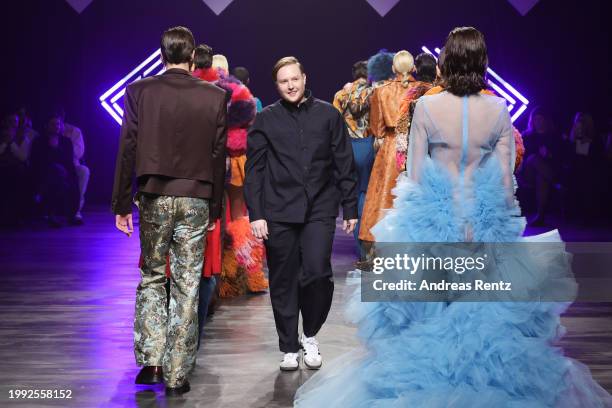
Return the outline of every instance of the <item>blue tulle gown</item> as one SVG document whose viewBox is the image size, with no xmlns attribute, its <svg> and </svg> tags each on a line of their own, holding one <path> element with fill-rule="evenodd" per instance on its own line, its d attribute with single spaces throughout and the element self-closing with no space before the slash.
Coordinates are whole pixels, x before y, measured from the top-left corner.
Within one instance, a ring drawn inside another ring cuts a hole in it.
<svg viewBox="0 0 612 408">
<path fill-rule="evenodd" d="M 396 302 L 362 303 L 358 290 L 350 301 L 346 312 L 349 319 L 358 325 L 358 335 L 364 347 L 329 362 L 300 388 L 296 394 L 295 407 L 377 408 L 381 407 L 460 408 L 611 407 L 612 397 L 593 380 L 587 366 L 564 356 L 563 350 L 552 345 L 563 333 L 559 315 L 567 308 L 568 303 L 538 302 Z M 514 144 L 510 118 L 504 101 L 494 96 L 478 95 L 460 97 L 444 92 L 437 95 L 421 98 L 416 106 L 411 129 L 407 171 L 401 174 L 394 192 L 396 196 L 393 207 L 373 230 L 377 242 L 512 242 L 522 240 L 558 242 L 559 253 L 550 251 L 532 255 L 527 262 L 549 266 L 542 271 L 551 271 L 550 263 L 555 261 L 557 270 L 570 268 L 568 258 L 563 256 L 563 246 L 556 231 L 530 238 L 522 238 L 525 222 L 515 199 L 512 172 L 514 160 Z M 515 266 L 526 265 L 524 258 Z"/>
</svg>

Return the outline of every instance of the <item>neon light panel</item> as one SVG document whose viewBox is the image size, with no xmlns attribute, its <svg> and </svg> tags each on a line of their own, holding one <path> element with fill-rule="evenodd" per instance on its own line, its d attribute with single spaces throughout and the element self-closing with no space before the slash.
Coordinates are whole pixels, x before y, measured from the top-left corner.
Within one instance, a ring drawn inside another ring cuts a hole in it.
<svg viewBox="0 0 612 408">
<path fill-rule="evenodd" d="M 120 104 L 125 93 L 127 85 L 135 81 L 151 75 L 152 71 L 156 76 L 164 71 L 163 65 L 159 71 L 154 72 L 161 64 L 161 51 L 158 49 L 151 55 L 103 94 L 99 99 L 102 106 L 120 126 L 124 112 L 123 108 Z"/>
</svg>

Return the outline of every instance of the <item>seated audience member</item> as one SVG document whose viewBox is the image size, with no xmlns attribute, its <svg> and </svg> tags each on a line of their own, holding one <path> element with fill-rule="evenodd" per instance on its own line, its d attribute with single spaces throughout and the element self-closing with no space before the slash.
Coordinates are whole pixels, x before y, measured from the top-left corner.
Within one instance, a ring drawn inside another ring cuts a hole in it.
<svg viewBox="0 0 612 408">
<path fill-rule="evenodd" d="M 603 158 L 604 152 L 604 147 L 595 130 L 594 120 L 589 113 L 579 112 L 575 115 L 569 137 L 569 143 L 570 157 L 569 162 L 571 166 L 570 189 L 572 215 L 582 222 L 592 221 L 599 216 L 600 203 L 603 198 L 605 185 L 602 184 L 602 176 L 604 172 Z"/>
<path fill-rule="evenodd" d="M 28 139 L 18 134 L 18 121 L 17 116 L 12 114 L 4 118 L 0 126 L 0 187 L 3 193 L 0 202 L 0 226 L 14 226 L 23 220 L 25 214 L 27 185 L 26 180 L 27 166 L 27 153 L 29 153 L 29 143 Z"/>
<path fill-rule="evenodd" d="M 82 163 L 85 150 L 84 138 L 81 130 L 77 127 L 71 124 L 65 122 L 65 112 L 63 108 L 59 108 L 57 114 L 64 122 L 64 129 L 63 136 L 68 138 L 72 142 L 73 150 L 73 155 L 74 165 L 78 181 L 79 193 L 79 203 L 78 210 L 75 217 L 78 222 L 82 222 L 82 211 L 85 201 L 85 196 L 90 176 L 90 169 Z"/>
<path fill-rule="evenodd" d="M 24 146 L 23 154 L 26 155 L 26 161 L 30 159 L 30 150 L 34 141 L 39 135 L 37 131 L 32 128 L 32 120 L 29 116 L 25 108 L 21 108 L 17 113 L 18 122 L 17 123 L 17 138 L 21 140 L 22 137 L 26 144 Z"/>
<path fill-rule="evenodd" d="M 602 186 L 610 186 L 612 183 L 612 115 L 610 115 L 605 129 L 601 139 L 603 144 L 602 164 L 603 170 Z M 612 189 L 608 188 L 604 188 L 604 196 L 602 204 L 604 218 L 605 216 L 608 221 L 612 221 L 612 211 L 609 210 L 612 206 Z"/>
<path fill-rule="evenodd" d="M 78 225 L 82 223 L 76 216 L 79 205 L 79 188 L 73 153 L 73 146 L 69 138 L 62 136 L 64 131 L 63 121 L 61 116 L 56 115 L 49 120 L 45 134 L 34 141 L 31 151 L 31 166 L 37 195 L 40 197 L 43 210 L 51 227 L 62 227 L 57 217 L 66 216 L 71 224 Z"/>
<path fill-rule="evenodd" d="M 530 115 L 527 130 L 522 134 L 525 147 L 525 159 L 521 175 L 521 187 L 529 186 L 535 189 L 536 209 L 536 215 L 529 223 L 533 226 L 542 226 L 546 225 L 545 217 L 549 208 L 551 194 L 556 185 L 563 179 L 565 158 L 567 154 L 566 143 L 555 133 L 549 116 L 543 109 L 538 107 L 533 110 Z"/>
<path fill-rule="evenodd" d="M 602 138 L 604 145 L 604 157 L 607 162 L 612 162 L 612 115 L 608 118 L 608 122 Z"/>
</svg>

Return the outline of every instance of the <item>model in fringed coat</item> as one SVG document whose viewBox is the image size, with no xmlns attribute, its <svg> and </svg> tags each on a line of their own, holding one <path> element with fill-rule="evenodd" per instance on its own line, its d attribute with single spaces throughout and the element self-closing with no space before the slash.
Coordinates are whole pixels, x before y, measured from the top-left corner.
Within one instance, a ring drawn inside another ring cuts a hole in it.
<svg viewBox="0 0 612 408">
<path fill-rule="evenodd" d="M 229 168 L 229 175 L 226 185 L 227 206 L 229 207 L 229 217 L 226 222 L 226 229 L 227 237 L 223 251 L 223 261 L 221 279 L 218 289 L 220 297 L 231 297 L 238 296 L 251 292 L 258 292 L 265 291 L 268 287 L 268 282 L 264 275 L 263 269 L 264 247 L 262 241 L 256 238 L 252 234 L 243 195 L 244 174 L 244 165 L 246 161 L 246 152 L 247 132 L 256 115 L 256 102 L 249 89 L 236 78 L 228 74 L 223 70 L 219 70 L 220 79 L 215 84 L 226 90 L 230 96 L 228 106 L 228 129 L 227 148 Z"/>
</svg>

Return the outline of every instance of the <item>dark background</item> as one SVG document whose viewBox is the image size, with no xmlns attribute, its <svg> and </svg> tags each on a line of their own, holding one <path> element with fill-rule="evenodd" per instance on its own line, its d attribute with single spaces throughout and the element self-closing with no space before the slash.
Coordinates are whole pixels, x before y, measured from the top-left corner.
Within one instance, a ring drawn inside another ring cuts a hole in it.
<svg viewBox="0 0 612 408">
<path fill-rule="evenodd" d="M 422 45 L 441 46 L 448 32 L 456 26 L 471 25 L 484 32 L 487 40 L 491 67 L 527 97 L 533 106 L 544 105 L 553 113 L 559 131 L 568 131 L 574 111 L 581 110 L 593 112 L 598 128 L 605 126 L 612 112 L 609 54 L 610 48 L 610 29 L 605 19 L 609 14 L 604 1 L 568 1 L 542 0 L 524 18 L 505 0 L 437 0 L 419 1 L 403 0 L 382 19 L 365 0 L 236 0 L 218 17 L 200 0 L 95 0 L 80 16 L 63 0 L 23 0 L 2 7 L 0 26 L 3 40 L 0 113 L 5 114 L 25 105 L 33 117 L 35 129 L 42 131 L 44 121 L 59 103 L 67 109 L 67 122 L 80 126 L 87 142 L 85 159 L 92 172 L 88 195 L 89 203 L 109 203 L 119 127 L 98 102 L 99 96 L 158 48 L 160 35 L 169 26 L 184 25 L 192 29 L 197 41 L 211 45 L 215 52 L 227 55 L 231 67 L 243 64 L 251 70 L 251 90 L 265 105 L 275 101 L 276 95 L 270 76 L 271 67 L 278 58 L 287 55 L 299 56 L 306 68 L 309 86 L 319 98 L 331 100 L 335 91 L 349 80 L 352 62 L 367 58 L 382 47 L 394 51 L 406 49 L 417 55 Z M 516 122 L 519 129 L 525 128 L 527 113 Z"/>
</svg>

